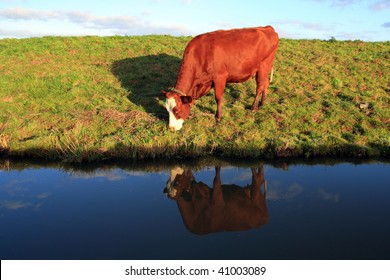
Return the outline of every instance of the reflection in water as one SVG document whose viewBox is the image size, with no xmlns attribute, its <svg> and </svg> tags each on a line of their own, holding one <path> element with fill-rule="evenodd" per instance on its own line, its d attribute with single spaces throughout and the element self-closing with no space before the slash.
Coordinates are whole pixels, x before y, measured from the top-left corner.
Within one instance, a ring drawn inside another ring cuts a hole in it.
<svg viewBox="0 0 390 280">
<path fill-rule="evenodd" d="M 323 162 L 312 164 L 274 162 L 270 163 L 251 162 L 231 163 L 216 159 L 212 161 L 168 162 L 161 164 L 101 164 L 97 166 L 83 164 L 74 166 L 57 163 L 41 163 L 14 161 L 0 161 L 0 259 L 221 259 L 388 259 L 390 247 L 390 183 L 389 162 L 333 163 Z M 160 242 L 169 239 L 186 246 L 172 246 L 172 242 Z M 161 190 L 166 184 L 166 196 Z"/>
<path fill-rule="evenodd" d="M 180 167 L 172 169 L 170 173 L 170 178 L 164 191 L 167 193 L 168 197 L 175 200 L 178 207 L 184 223 L 188 230 L 193 233 L 201 235 L 218 232 L 227 231 L 242 231 L 257 228 L 267 223 L 268 219 L 268 214 L 266 204 L 266 182 L 264 178 L 264 169 L 262 165 L 260 168 L 251 168 L 252 178 L 252 183 L 244 187 L 232 184 L 227 185 L 221 183 L 221 167 L 217 166 L 215 169 L 215 176 L 213 181 L 212 188 L 202 182 L 197 182 L 191 170 L 185 170 Z"/>
</svg>

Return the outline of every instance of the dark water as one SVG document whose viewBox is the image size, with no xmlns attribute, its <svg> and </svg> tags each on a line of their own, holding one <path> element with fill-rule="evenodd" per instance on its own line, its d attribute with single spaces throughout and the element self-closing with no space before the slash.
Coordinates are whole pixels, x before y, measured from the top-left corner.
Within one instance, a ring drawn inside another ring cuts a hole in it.
<svg viewBox="0 0 390 280">
<path fill-rule="evenodd" d="M 200 163 L 130 166 L 107 165 L 99 167 L 25 164 L 0 160 L 0 259 L 390 259 L 390 163 L 381 162 L 296 164 L 292 163 L 228 163 L 219 161 Z"/>
</svg>

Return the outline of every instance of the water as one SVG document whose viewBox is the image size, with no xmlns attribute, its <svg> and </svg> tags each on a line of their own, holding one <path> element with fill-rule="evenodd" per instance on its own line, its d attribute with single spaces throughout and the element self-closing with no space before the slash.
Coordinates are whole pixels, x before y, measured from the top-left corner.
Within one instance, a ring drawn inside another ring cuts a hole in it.
<svg viewBox="0 0 390 280">
<path fill-rule="evenodd" d="M 132 165 L 71 166 L 0 161 L 0 259 L 390 259 L 390 164 L 385 162 L 337 163 L 320 163 L 307 165 L 299 163 L 229 163 L 216 160 L 210 162 L 136 166 Z"/>
</svg>

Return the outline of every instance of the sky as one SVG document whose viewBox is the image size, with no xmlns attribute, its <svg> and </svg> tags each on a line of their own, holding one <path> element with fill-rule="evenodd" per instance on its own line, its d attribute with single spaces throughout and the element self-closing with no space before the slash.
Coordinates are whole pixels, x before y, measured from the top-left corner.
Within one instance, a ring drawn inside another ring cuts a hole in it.
<svg viewBox="0 0 390 280">
<path fill-rule="evenodd" d="M 107 1 L 91 0 L 69 0 L 63 1 L 41 0 L 0 0 L 0 38 L 19 38 L 49 36 L 53 35 L 68 36 L 96 35 L 101 36 L 125 35 L 166 34 L 175 36 L 186 35 L 195 35 L 215 30 L 222 29 L 272 25 L 282 38 L 303 39 L 321 39 L 326 40 L 333 37 L 338 40 L 390 41 L 390 0 L 208 0 L 111 0 Z"/>
</svg>

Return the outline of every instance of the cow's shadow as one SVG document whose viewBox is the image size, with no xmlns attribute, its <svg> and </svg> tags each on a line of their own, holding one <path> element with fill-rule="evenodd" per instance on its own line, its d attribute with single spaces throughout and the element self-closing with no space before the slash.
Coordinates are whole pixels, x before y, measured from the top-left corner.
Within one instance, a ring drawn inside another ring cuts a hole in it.
<svg viewBox="0 0 390 280">
<path fill-rule="evenodd" d="M 164 107 L 158 102 L 164 97 L 161 91 L 175 85 L 178 71 L 180 67 L 181 59 L 177 57 L 165 54 L 160 54 L 156 55 L 150 55 L 124 59 L 112 62 L 111 70 L 120 82 L 122 86 L 128 93 L 128 99 L 133 103 L 144 108 L 146 112 L 155 116 L 160 119 L 166 119 L 167 115 Z"/>
<path fill-rule="evenodd" d="M 230 184 L 226 185 L 221 183 L 220 166 L 215 167 L 215 176 L 211 187 L 204 183 L 196 180 L 191 170 L 186 170 L 179 167 L 172 169 L 170 178 L 164 191 L 168 197 L 175 200 L 185 225 L 190 232 L 201 235 L 212 233 L 228 231 L 242 231 L 260 227 L 268 222 L 268 213 L 266 203 L 266 182 L 264 178 L 264 170 L 262 165 L 260 168 L 251 168 L 252 178 L 251 184 L 242 187 Z"/>
</svg>

